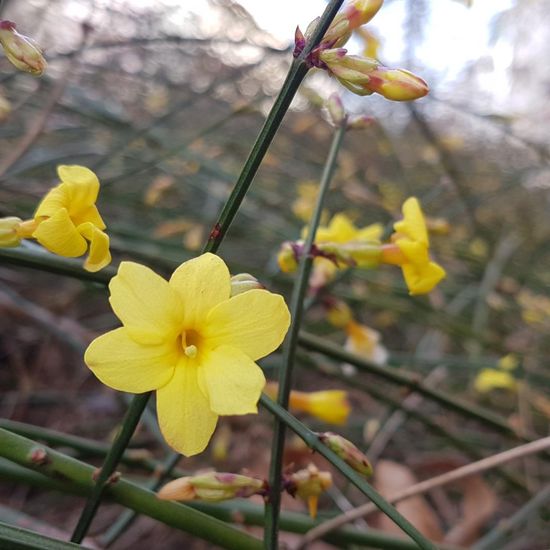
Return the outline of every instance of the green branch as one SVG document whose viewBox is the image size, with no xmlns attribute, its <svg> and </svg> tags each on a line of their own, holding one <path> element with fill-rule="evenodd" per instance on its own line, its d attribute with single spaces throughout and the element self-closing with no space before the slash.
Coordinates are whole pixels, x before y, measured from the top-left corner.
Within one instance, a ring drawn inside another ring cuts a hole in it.
<svg viewBox="0 0 550 550">
<path fill-rule="evenodd" d="M 127 507 L 224 548 L 239 550 L 260 550 L 261 541 L 237 529 L 192 508 L 173 502 L 159 500 L 154 493 L 124 479 L 120 479 L 108 486 L 105 493 L 116 502 Z M 0 455 L 15 463 L 38 472 L 59 482 L 64 482 L 84 489 L 91 493 L 96 485 L 93 480 L 95 468 L 82 462 L 3 429 L 0 429 Z"/>
</svg>

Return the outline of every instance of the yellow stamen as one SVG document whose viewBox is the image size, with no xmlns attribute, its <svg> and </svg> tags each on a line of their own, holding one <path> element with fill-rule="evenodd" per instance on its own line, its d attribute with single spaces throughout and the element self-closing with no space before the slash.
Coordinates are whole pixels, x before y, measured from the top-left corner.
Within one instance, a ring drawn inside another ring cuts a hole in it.
<svg viewBox="0 0 550 550">
<path fill-rule="evenodd" d="M 184 352 L 187 357 L 192 358 L 196 357 L 198 351 L 196 346 L 194 345 L 190 345 L 185 347 Z"/>
</svg>

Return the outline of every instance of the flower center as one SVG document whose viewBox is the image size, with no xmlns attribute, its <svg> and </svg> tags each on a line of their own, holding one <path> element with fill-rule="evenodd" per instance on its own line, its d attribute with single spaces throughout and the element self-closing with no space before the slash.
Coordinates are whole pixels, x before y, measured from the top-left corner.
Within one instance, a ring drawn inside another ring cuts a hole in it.
<svg viewBox="0 0 550 550">
<path fill-rule="evenodd" d="M 192 329 L 190 330 L 185 330 L 182 332 L 181 339 L 182 348 L 186 356 L 190 358 L 194 358 L 197 356 L 202 338 L 199 333 Z"/>
</svg>

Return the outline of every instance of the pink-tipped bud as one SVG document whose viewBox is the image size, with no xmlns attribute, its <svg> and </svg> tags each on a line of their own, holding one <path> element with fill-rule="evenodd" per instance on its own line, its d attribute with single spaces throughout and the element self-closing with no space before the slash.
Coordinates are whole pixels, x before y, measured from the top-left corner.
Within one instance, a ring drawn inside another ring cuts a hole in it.
<svg viewBox="0 0 550 550">
<path fill-rule="evenodd" d="M 362 475 L 369 476 L 372 474 L 372 468 L 366 456 L 352 443 L 343 437 L 331 432 L 319 433 L 318 435 L 321 441 L 336 454 L 346 462 L 349 466 Z"/>
<path fill-rule="evenodd" d="M 18 231 L 19 226 L 22 220 L 16 217 L 9 217 L 5 218 L 0 218 L 0 247 L 7 247 L 5 248 L 15 247 L 19 246 L 21 241 L 21 237 Z"/>
<path fill-rule="evenodd" d="M 350 130 L 361 130 L 367 128 L 375 123 L 375 118 L 365 115 L 361 115 L 350 118 L 346 127 Z"/>
<path fill-rule="evenodd" d="M 32 74 L 36 76 L 40 76 L 46 68 L 46 62 L 39 47 L 29 38 L 17 32 L 15 24 L 9 21 L 2 20 L 0 23 L 0 43 L 4 49 L 5 54 L 9 61 L 18 69 Z"/>
<path fill-rule="evenodd" d="M 339 127 L 343 124 L 347 117 L 344 108 L 343 104 L 340 97 L 338 93 L 334 93 L 329 96 L 326 104 L 326 108 L 328 113 L 331 124 L 335 127 Z"/>
<path fill-rule="evenodd" d="M 166 484 L 157 494 L 158 498 L 164 500 L 177 500 L 181 501 L 200 500 L 211 502 L 216 502 L 236 498 L 246 498 L 256 494 L 266 494 L 266 482 L 261 479 L 230 473 L 211 472 L 198 475 L 180 478 Z"/>
<path fill-rule="evenodd" d="M 429 87 L 423 79 L 404 69 L 389 69 L 381 66 L 370 74 L 368 83 L 364 84 L 365 88 L 372 92 L 378 93 L 387 99 L 395 101 L 409 101 L 418 99 L 427 95 L 429 91 Z"/>
<path fill-rule="evenodd" d="M 311 517 L 315 519 L 317 512 L 317 505 L 319 496 L 325 491 L 332 486 L 332 477 L 330 472 L 319 471 L 315 465 L 310 464 L 307 469 L 300 470 L 287 477 L 285 481 L 285 487 L 288 493 L 293 496 L 297 496 L 301 499 L 307 502 L 309 511 Z"/>
<path fill-rule="evenodd" d="M 255 277 L 250 274 L 246 273 L 241 273 L 231 277 L 231 296 L 234 296 L 250 290 L 257 289 L 263 289 L 265 288 Z"/>
</svg>

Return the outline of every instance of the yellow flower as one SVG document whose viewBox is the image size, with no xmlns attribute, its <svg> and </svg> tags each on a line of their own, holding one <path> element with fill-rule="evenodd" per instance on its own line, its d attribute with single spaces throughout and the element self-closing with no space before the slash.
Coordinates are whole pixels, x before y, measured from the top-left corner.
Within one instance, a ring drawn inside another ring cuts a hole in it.
<svg viewBox="0 0 550 550">
<path fill-rule="evenodd" d="M 345 328 L 348 337 L 344 346 L 346 350 L 369 360 L 376 364 L 381 365 L 386 364 L 388 357 L 388 353 L 386 349 L 380 342 L 380 333 L 364 325 L 351 320 L 348 323 Z"/>
<path fill-rule="evenodd" d="M 486 393 L 494 389 L 505 389 L 513 391 L 517 388 L 517 383 L 514 377 L 508 371 L 496 369 L 482 369 L 477 376 L 474 383 L 474 386 L 477 391 L 481 393 Z"/>
<path fill-rule="evenodd" d="M 346 424 L 351 408 L 348 399 L 348 395 L 346 391 L 342 390 L 328 390 L 312 392 L 304 392 L 292 390 L 289 397 L 289 407 L 292 412 L 303 412 L 308 414 L 330 424 L 341 425 Z M 278 384 L 271 382 L 266 385 L 265 392 L 274 399 L 276 399 Z"/>
<path fill-rule="evenodd" d="M 283 339 L 290 323 L 290 314 L 282 297 L 260 289 L 251 290 L 231 297 L 231 278 L 227 267 L 221 258 L 212 254 L 205 254 L 181 265 L 173 274 L 168 282 L 148 268 L 134 262 L 122 262 L 116 275 L 110 282 L 110 304 L 123 326 L 96 338 L 89 346 L 84 357 L 86 364 L 103 383 L 117 390 L 138 393 L 156 390 L 159 425 L 166 440 L 173 448 L 187 456 L 199 453 L 206 447 L 215 428 L 219 415 L 240 415 L 257 412 L 257 402 L 265 383 L 263 372 L 254 361 L 276 350 Z"/>
<path fill-rule="evenodd" d="M 100 184 L 95 174 L 87 168 L 80 166 L 59 166 L 57 170 L 61 183 L 52 189 L 41 202 L 31 220 L 12 222 L 17 218 L 6 218 L 0 221 L 0 226 L 7 233 L 8 229 L 17 234 L 8 241 L 5 235 L 0 240 L 0 246 L 16 246 L 22 238 L 33 238 L 52 253 L 67 257 L 77 257 L 83 255 L 89 248 L 89 253 L 83 268 L 93 272 L 101 269 L 110 263 L 109 238 L 103 231 L 106 227 L 95 205 L 99 191 Z M 7 227 L 8 221 L 12 226 Z"/>
<path fill-rule="evenodd" d="M 429 239 L 425 220 L 419 202 L 415 197 L 410 197 L 403 205 L 403 213 L 404 219 L 394 224 L 395 233 L 392 237 L 393 244 L 383 246 L 382 262 L 389 263 L 401 266 L 410 295 L 424 294 L 430 292 L 446 275 L 445 270 L 429 258 Z"/>
<path fill-rule="evenodd" d="M 370 241 L 379 242 L 383 231 L 381 224 L 372 224 L 363 228 L 356 227 L 347 215 L 343 213 L 338 213 L 332 218 L 327 226 L 320 226 L 317 231 L 316 236 L 316 242 L 347 243 L 353 241 L 367 242 Z"/>
</svg>

